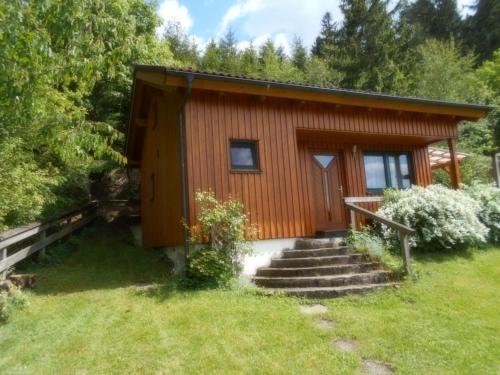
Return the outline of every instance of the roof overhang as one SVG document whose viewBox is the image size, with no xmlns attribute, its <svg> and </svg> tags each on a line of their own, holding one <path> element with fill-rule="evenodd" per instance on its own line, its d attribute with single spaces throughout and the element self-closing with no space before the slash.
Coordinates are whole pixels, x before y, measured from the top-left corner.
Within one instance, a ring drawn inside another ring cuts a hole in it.
<svg viewBox="0 0 500 375">
<path fill-rule="evenodd" d="M 234 93 L 293 99 L 381 109 L 400 111 L 453 116 L 460 120 L 469 120 L 474 121 L 484 117 L 494 108 L 491 106 L 407 97 L 360 91 L 334 88 L 328 88 L 310 85 L 251 78 L 186 70 L 172 69 L 159 66 L 137 65 L 135 69 L 135 78 L 142 80 L 158 88 L 173 87 L 187 87 L 187 77 L 191 75 L 194 79 L 192 89 L 199 89 Z"/>
<path fill-rule="evenodd" d="M 394 96 L 385 94 L 343 89 L 322 87 L 318 86 L 269 80 L 257 79 L 221 74 L 169 68 L 161 66 L 141 65 L 135 65 L 127 134 L 126 139 L 126 154 L 129 159 L 129 167 L 138 162 L 132 158 L 134 143 L 141 142 L 140 133 L 136 136 L 134 129 L 139 128 L 141 119 L 138 112 L 144 87 L 148 86 L 165 91 L 187 88 L 188 79 L 192 78 L 192 89 L 207 90 L 219 92 L 251 95 L 333 104 L 340 106 L 362 107 L 370 109 L 392 110 L 399 113 L 410 112 L 428 115 L 439 115 L 452 117 L 457 123 L 462 120 L 475 121 L 486 116 L 494 107 L 483 105 L 459 103 L 410 97 Z M 408 139 L 407 141 L 429 144 L 438 141 L 437 139 Z"/>
</svg>

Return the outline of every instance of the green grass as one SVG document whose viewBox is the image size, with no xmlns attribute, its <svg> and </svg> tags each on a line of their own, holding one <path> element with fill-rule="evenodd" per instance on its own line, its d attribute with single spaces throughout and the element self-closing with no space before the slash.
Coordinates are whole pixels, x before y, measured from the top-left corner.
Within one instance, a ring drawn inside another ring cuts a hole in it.
<svg viewBox="0 0 500 375">
<path fill-rule="evenodd" d="M 327 316 L 338 323 L 335 329 L 326 331 L 315 328 L 314 321 L 318 317 L 304 316 L 298 310 L 302 300 L 282 297 L 269 297 L 250 290 L 179 292 L 174 290 L 166 276 L 168 264 L 154 253 L 134 246 L 128 233 L 117 227 L 90 228 L 83 233 L 77 249 L 65 255 L 59 264 L 34 268 L 39 276 L 38 286 L 29 295 L 30 305 L 17 313 L 8 323 L 0 327 L 0 374 L 238 374 L 357 374 L 364 358 L 389 362 L 398 374 L 498 374 L 500 367 L 500 247 L 449 256 L 420 257 L 418 261 L 421 277 L 417 283 L 407 282 L 399 289 L 366 296 L 326 301 L 329 310 Z M 353 354 L 339 353 L 331 343 L 339 337 L 357 340 L 359 350 Z M 151 282 L 159 287 L 144 287 Z"/>
</svg>

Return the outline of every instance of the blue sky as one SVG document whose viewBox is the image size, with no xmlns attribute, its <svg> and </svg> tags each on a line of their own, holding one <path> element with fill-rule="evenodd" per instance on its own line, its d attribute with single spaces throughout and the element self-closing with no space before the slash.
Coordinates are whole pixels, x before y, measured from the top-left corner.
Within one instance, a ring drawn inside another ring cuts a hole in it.
<svg viewBox="0 0 500 375">
<path fill-rule="evenodd" d="M 266 39 L 271 39 L 278 45 L 283 46 L 287 52 L 295 34 L 299 35 L 304 41 L 307 46 L 311 46 L 319 31 L 321 16 L 329 10 L 337 21 L 342 20 L 338 5 L 340 0 L 160 0 L 157 13 L 166 21 L 178 22 L 187 34 L 197 42 L 198 45 L 202 50 L 210 38 L 219 39 L 230 26 L 235 32 L 241 48 L 246 47 L 251 41 L 257 46 L 261 45 Z M 465 5 L 471 4 L 474 0 L 457 0 L 463 16 L 467 11 Z"/>
</svg>

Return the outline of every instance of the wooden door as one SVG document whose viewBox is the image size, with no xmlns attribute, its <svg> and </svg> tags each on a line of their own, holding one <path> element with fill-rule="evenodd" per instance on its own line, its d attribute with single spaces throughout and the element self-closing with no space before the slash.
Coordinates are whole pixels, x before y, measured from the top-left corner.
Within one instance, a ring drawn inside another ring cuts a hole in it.
<svg viewBox="0 0 500 375">
<path fill-rule="evenodd" d="M 343 200 L 343 185 L 342 180 L 341 165 L 338 154 L 329 152 L 312 152 L 310 156 L 313 202 L 313 206 L 315 213 L 315 226 L 316 231 L 343 230 L 346 228 L 346 218 Z"/>
</svg>

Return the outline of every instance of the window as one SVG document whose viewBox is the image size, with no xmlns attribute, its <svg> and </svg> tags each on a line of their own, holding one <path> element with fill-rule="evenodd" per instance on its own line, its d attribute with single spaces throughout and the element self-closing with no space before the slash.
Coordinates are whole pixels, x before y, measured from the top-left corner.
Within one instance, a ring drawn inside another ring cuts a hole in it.
<svg viewBox="0 0 500 375">
<path fill-rule="evenodd" d="M 259 162 L 257 152 L 257 141 L 249 140 L 230 140 L 230 147 L 231 169 L 237 171 L 259 171 Z"/>
<path fill-rule="evenodd" d="M 393 188 L 405 189 L 410 187 L 412 182 L 410 159 L 409 153 L 366 153 L 364 156 L 364 162 L 367 188 L 368 192 L 375 193 L 381 193 L 384 189 L 392 187 Z"/>
</svg>

